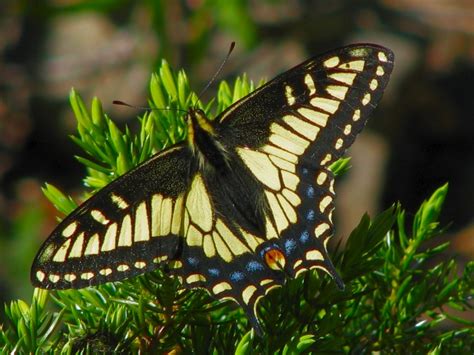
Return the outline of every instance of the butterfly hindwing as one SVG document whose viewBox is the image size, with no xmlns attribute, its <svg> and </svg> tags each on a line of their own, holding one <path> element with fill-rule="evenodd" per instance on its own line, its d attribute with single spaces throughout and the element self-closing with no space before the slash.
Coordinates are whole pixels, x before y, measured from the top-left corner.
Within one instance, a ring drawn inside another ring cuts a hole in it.
<svg viewBox="0 0 474 355">
<path fill-rule="evenodd" d="M 33 264 L 31 276 L 32 284 L 38 287 L 59 289 L 70 288 L 81 288 L 106 282 L 128 278 L 154 269 L 164 261 L 174 258 L 179 248 L 179 238 L 182 220 L 183 198 L 187 188 L 190 165 L 190 153 L 186 146 L 179 146 L 162 152 L 135 169 L 120 177 L 96 194 L 63 220 L 42 246 Z"/>
</svg>

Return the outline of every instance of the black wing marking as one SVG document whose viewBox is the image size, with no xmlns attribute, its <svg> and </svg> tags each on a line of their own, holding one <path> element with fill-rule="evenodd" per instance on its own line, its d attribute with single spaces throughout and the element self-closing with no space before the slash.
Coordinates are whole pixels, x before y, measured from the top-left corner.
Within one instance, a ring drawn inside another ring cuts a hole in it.
<svg viewBox="0 0 474 355">
<path fill-rule="evenodd" d="M 189 149 L 185 146 L 180 145 L 160 153 L 136 168 L 112 182 L 84 203 L 62 221 L 43 245 L 35 258 L 31 272 L 31 281 L 35 287 L 57 289 L 80 288 L 123 279 L 156 269 L 162 262 L 174 258 L 178 250 L 184 197 L 189 183 L 192 157 Z"/>
</svg>

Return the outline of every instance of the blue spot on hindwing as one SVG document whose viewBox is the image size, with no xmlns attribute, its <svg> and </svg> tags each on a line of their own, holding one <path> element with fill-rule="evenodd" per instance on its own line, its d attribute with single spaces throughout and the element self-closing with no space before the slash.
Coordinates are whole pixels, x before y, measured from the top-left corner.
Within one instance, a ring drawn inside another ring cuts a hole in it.
<svg viewBox="0 0 474 355">
<path fill-rule="evenodd" d="M 208 268 L 208 273 L 212 276 L 216 276 L 216 277 L 220 275 L 220 271 L 218 269 L 214 268 L 210 268 L 209 270 Z"/>
<path fill-rule="evenodd" d="M 244 277 L 244 274 L 241 272 L 235 271 L 237 272 L 232 272 L 230 276 L 230 279 L 235 282 L 237 281 L 241 281 Z"/>
<path fill-rule="evenodd" d="M 309 235 L 308 231 L 303 231 L 300 236 L 300 241 L 303 243 L 307 242 L 309 239 Z"/>
<path fill-rule="evenodd" d="M 188 263 L 192 266 L 195 266 L 199 264 L 199 262 L 197 258 L 193 257 L 188 257 L 187 259 Z"/>
<path fill-rule="evenodd" d="M 303 168 L 302 171 L 303 174 L 306 175 L 307 175 L 309 171 L 308 170 L 307 168 Z"/>
<path fill-rule="evenodd" d="M 315 211 L 311 209 L 311 210 L 308 211 L 306 218 L 309 221 L 314 221 L 315 217 Z"/>
<path fill-rule="evenodd" d="M 314 198 L 315 192 L 315 190 L 313 186 L 309 186 L 306 191 L 306 194 L 308 198 Z"/>
<path fill-rule="evenodd" d="M 284 245 L 286 253 L 287 254 L 291 254 L 292 252 L 296 247 L 296 243 L 294 239 L 289 239 L 285 241 Z"/>
<path fill-rule="evenodd" d="M 259 270 L 263 270 L 264 269 L 262 265 L 259 262 L 255 261 L 251 261 L 247 263 L 246 268 L 249 272 L 254 272 Z"/>
</svg>

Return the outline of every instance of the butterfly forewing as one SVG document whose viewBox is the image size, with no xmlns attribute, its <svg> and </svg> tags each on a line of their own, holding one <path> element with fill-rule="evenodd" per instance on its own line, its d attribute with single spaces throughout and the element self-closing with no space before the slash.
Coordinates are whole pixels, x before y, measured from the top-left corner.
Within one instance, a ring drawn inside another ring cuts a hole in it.
<svg viewBox="0 0 474 355">
<path fill-rule="evenodd" d="M 183 145 L 162 152 L 136 169 L 120 177 L 99 192 L 66 217 L 42 246 L 33 264 L 31 276 L 32 284 L 38 287 L 58 289 L 71 288 L 80 288 L 130 277 L 155 269 L 163 262 L 174 258 L 179 248 L 179 237 L 181 230 L 183 197 L 187 190 L 191 159 L 189 150 Z"/>
</svg>

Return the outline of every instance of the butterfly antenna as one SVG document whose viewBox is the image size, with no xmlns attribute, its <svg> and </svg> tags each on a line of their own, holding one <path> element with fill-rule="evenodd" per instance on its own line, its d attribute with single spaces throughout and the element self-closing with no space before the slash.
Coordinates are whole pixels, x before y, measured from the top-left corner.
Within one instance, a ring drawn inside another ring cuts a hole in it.
<svg viewBox="0 0 474 355">
<path fill-rule="evenodd" d="M 221 72 L 223 68 L 230 56 L 232 52 L 235 47 L 235 42 L 233 41 L 230 45 L 228 52 L 218 69 L 213 76 L 208 82 L 204 88 L 201 91 L 197 97 L 197 99 L 196 104 L 200 99 L 201 97 L 213 83 Z"/>
<path fill-rule="evenodd" d="M 151 111 L 156 111 L 154 110 L 163 111 L 173 111 L 186 112 L 188 111 L 176 108 L 155 108 L 140 106 L 132 105 L 127 103 L 123 101 L 117 100 L 113 100 L 113 102 L 112 103 L 116 105 L 120 105 L 132 108 L 145 110 L 150 112 Z"/>
</svg>

